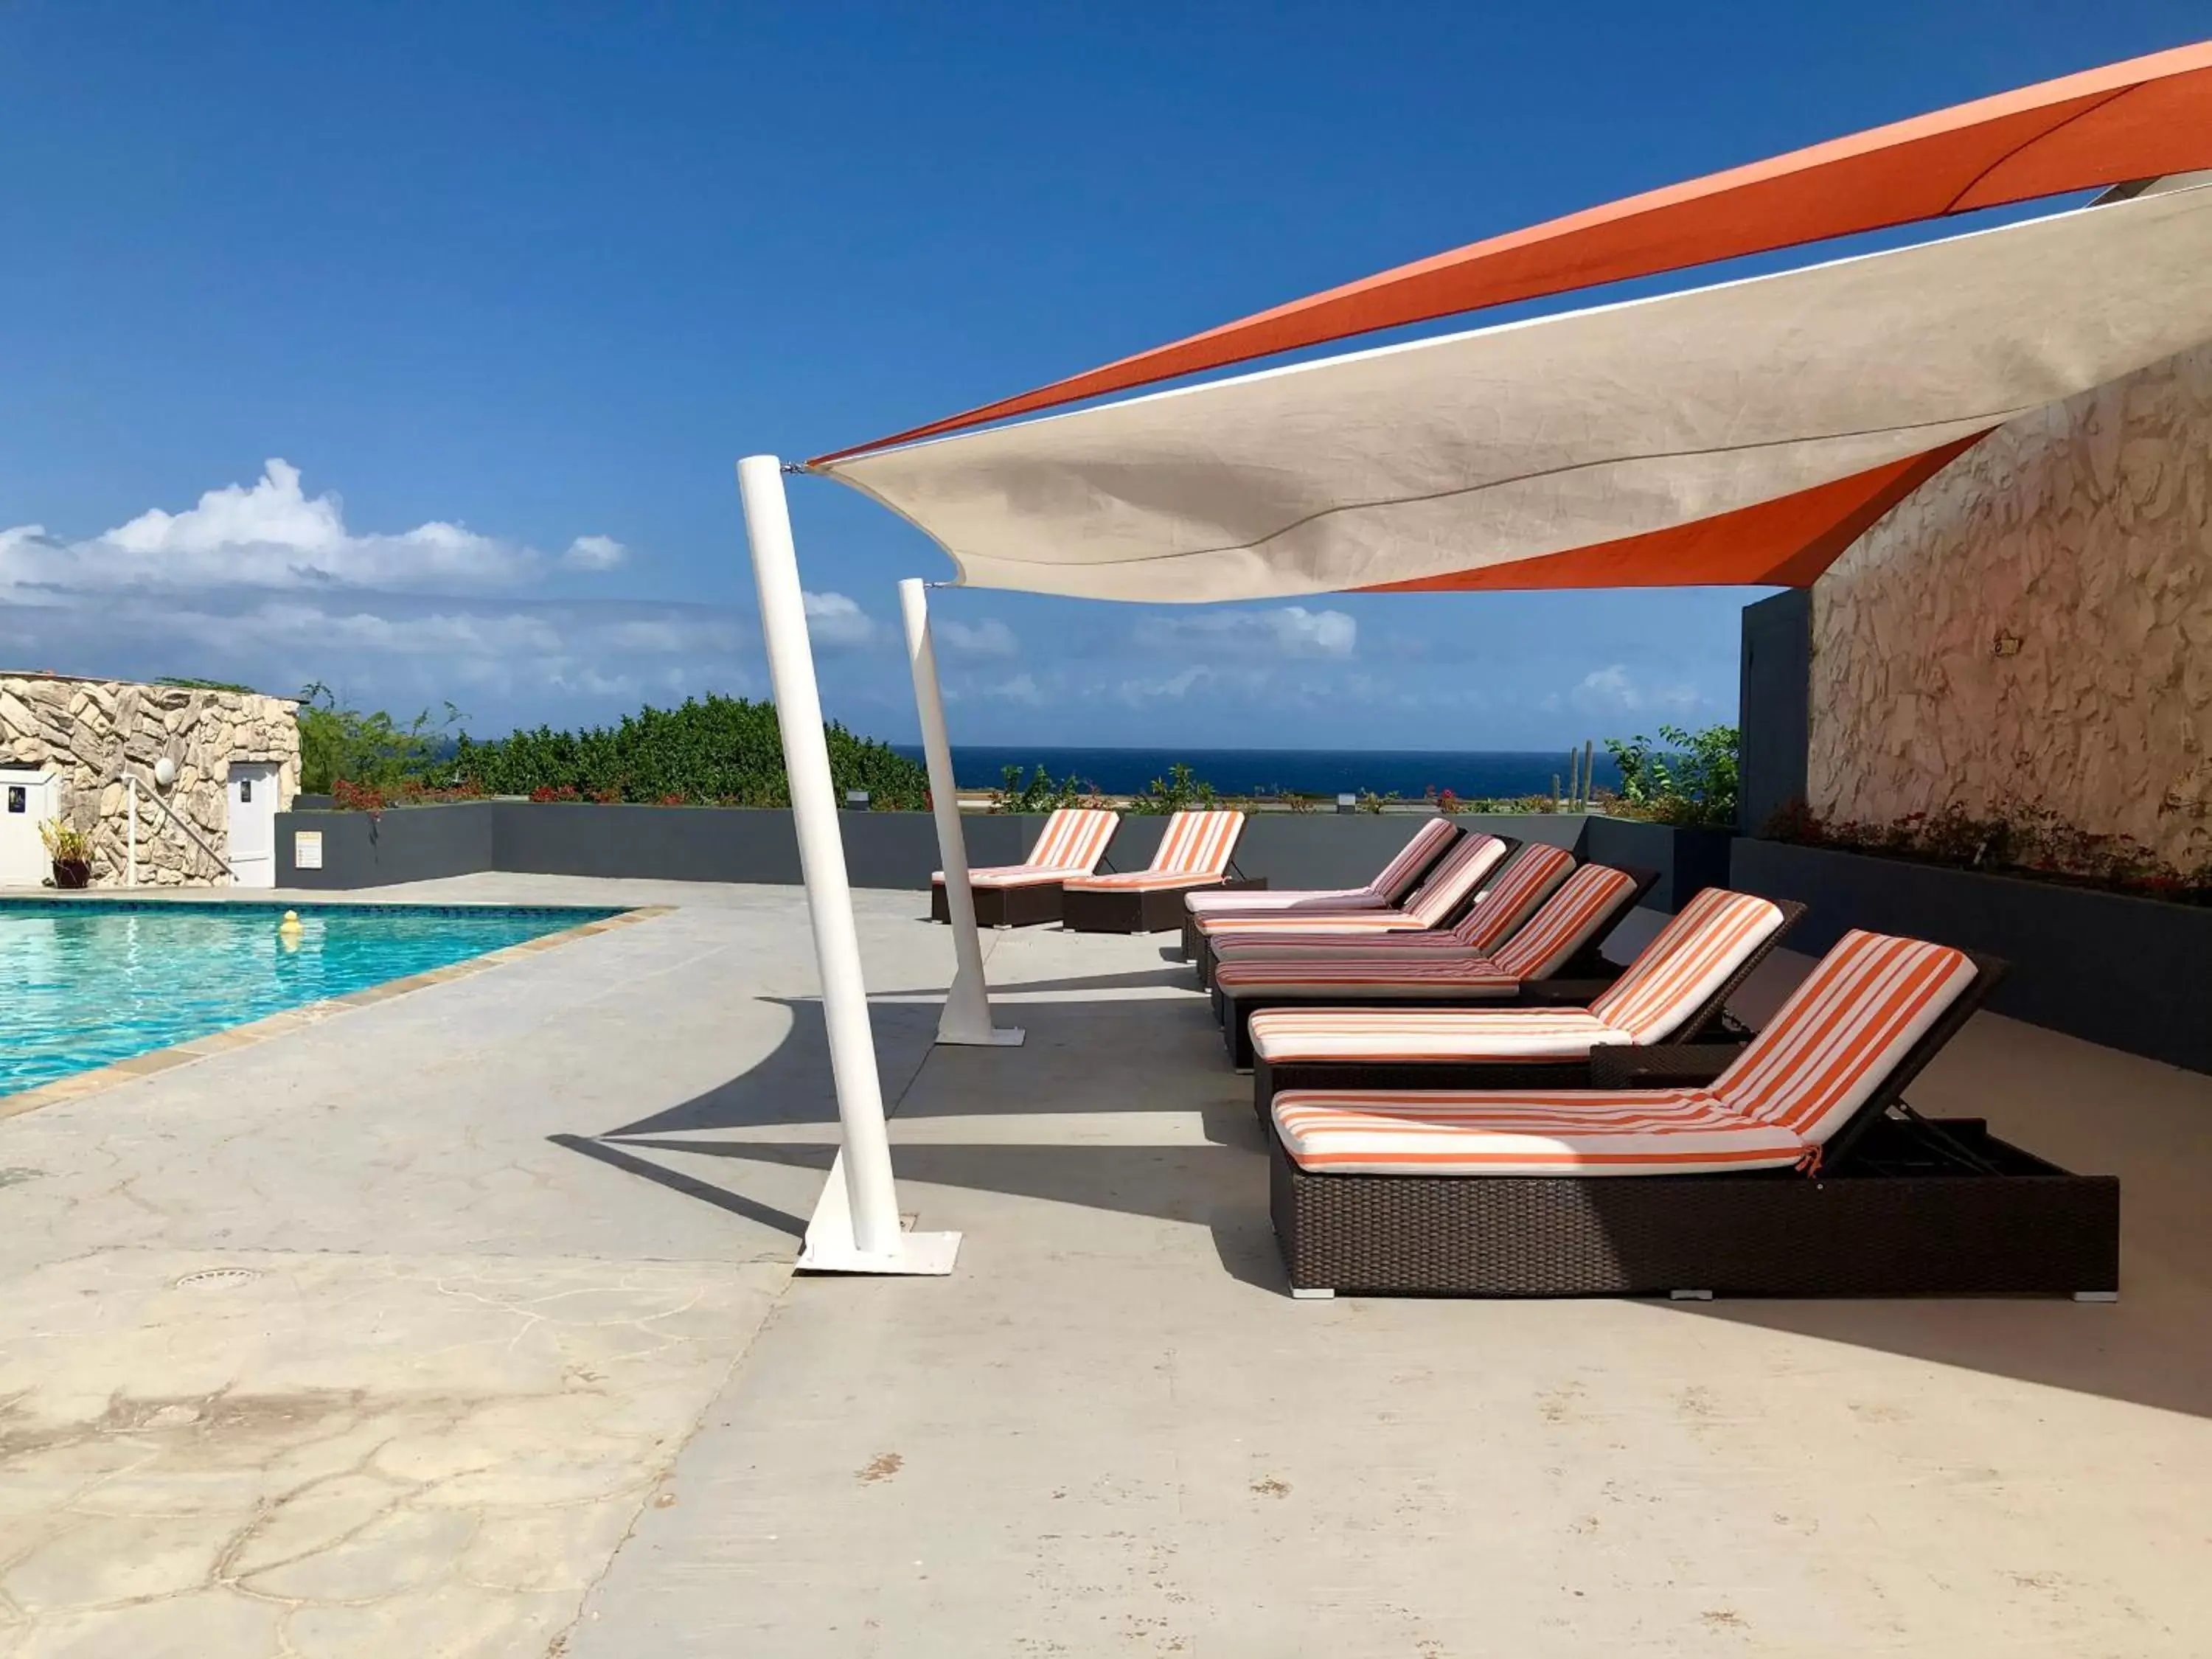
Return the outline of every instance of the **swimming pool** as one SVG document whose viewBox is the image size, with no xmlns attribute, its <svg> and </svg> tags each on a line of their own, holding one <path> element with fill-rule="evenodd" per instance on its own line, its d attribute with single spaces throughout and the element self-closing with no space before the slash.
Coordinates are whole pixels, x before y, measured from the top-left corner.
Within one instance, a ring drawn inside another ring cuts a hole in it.
<svg viewBox="0 0 2212 1659">
<path fill-rule="evenodd" d="M 0 900 L 0 1097 L 228 1029 L 280 1012 L 469 959 L 495 950 L 618 914 L 608 908 Z M 288 908 L 298 913 L 297 935 L 280 935 L 279 925 Z"/>
</svg>

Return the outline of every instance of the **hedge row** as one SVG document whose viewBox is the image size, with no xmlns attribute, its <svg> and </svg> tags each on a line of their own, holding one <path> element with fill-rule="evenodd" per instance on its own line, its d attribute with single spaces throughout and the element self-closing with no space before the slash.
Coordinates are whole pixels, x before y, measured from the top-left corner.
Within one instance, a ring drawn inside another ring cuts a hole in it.
<svg viewBox="0 0 2212 1659">
<path fill-rule="evenodd" d="M 453 756 L 436 768 L 435 783 L 494 794 L 574 794 L 584 798 L 642 802 L 682 801 L 754 806 L 787 806 L 789 793 L 775 710 L 770 702 L 712 696 L 670 709 L 646 708 L 614 726 L 560 732 L 545 726 L 484 742 L 461 736 Z M 927 785 L 924 769 L 879 741 L 860 738 L 832 722 L 825 727 L 834 783 L 838 790 L 866 789 L 878 809 L 915 810 L 927 805 Z"/>
</svg>

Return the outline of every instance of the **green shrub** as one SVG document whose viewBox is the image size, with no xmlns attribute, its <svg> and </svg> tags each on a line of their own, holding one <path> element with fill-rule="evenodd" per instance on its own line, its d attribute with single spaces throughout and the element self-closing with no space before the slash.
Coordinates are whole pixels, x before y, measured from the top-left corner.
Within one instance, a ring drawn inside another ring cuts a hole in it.
<svg viewBox="0 0 2212 1659">
<path fill-rule="evenodd" d="M 612 726 L 557 732 L 545 726 L 481 743 L 462 735 L 453 757 L 437 768 L 441 781 L 492 794 L 666 804 L 679 802 L 768 807 L 788 805 L 789 793 L 775 709 L 770 702 L 712 696 L 670 709 L 647 708 Z M 866 789 L 877 810 L 921 810 L 928 805 L 924 767 L 877 740 L 861 738 L 834 721 L 825 726 L 833 783 L 838 792 Z"/>
<path fill-rule="evenodd" d="M 1183 810 L 1210 808 L 1217 805 L 1219 797 L 1213 785 L 1196 778 L 1188 763 L 1173 763 L 1167 777 L 1152 779 L 1148 792 L 1131 798 L 1128 809 L 1134 815 L 1164 815 Z"/>
<path fill-rule="evenodd" d="M 1605 746 L 1620 768 L 1623 780 L 1619 793 L 1604 804 L 1621 814 L 1685 826 L 1734 826 L 1737 817 L 1740 731 L 1733 726 L 1714 726 L 1692 732 L 1672 725 L 1662 725 L 1657 743 L 1642 734 L 1630 739 L 1607 739 Z"/>
<path fill-rule="evenodd" d="M 1021 766 L 1009 765 L 1002 769 L 1002 787 L 993 793 L 994 811 L 1027 814 L 1047 813 L 1061 807 L 1100 805 L 1102 799 L 1095 787 L 1071 774 L 1055 782 L 1043 766 L 1037 766 L 1025 781 Z"/>
<path fill-rule="evenodd" d="M 443 731 L 458 721 L 460 711 L 447 702 L 444 719 L 434 724 L 427 709 L 403 725 L 382 710 L 367 714 L 340 705 L 331 689 L 319 682 L 302 688 L 296 717 L 301 736 L 301 791 L 311 793 L 333 793 L 340 782 L 368 786 L 382 792 L 395 791 L 409 780 L 422 781 L 433 769 L 433 757 Z"/>
</svg>

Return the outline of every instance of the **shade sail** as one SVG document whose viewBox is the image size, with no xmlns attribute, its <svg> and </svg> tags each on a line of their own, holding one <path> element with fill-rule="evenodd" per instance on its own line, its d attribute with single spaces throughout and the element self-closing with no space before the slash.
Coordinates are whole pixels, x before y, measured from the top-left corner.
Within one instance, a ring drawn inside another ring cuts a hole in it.
<svg viewBox="0 0 2212 1659">
<path fill-rule="evenodd" d="M 821 459 L 826 460 L 1030 413 L 1370 331 L 1883 228 L 2212 166 L 2212 41 L 2157 53 L 1952 107 L 1575 214 L 1407 264 L 971 410 Z"/>
<path fill-rule="evenodd" d="M 953 557 L 965 585 L 1146 602 L 1230 600 L 1367 588 L 1808 583 L 1886 507 L 1994 426 L 2212 338 L 2212 187 L 2151 196 L 1808 269 L 1328 359 L 818 465 L 815 469 L 865 492 L 921 526 Z"/>
</svg>

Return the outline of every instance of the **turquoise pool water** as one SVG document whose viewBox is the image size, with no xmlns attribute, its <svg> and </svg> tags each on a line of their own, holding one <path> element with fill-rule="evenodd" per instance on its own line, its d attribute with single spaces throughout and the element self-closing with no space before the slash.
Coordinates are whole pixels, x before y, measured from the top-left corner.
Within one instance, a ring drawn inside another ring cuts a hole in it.
<svg viewBox="0 0 2212 1659">
<path fill-rule="evenodd" d="M 0 901 L 0 1097 L 235 1026 L 278 1012 L 440 967 L 618 912 L 593 908 L 39 901 Z M 289 945 L 277 927 L 286 908 L 296 909 L 302 927 Z"/>
</svg>

